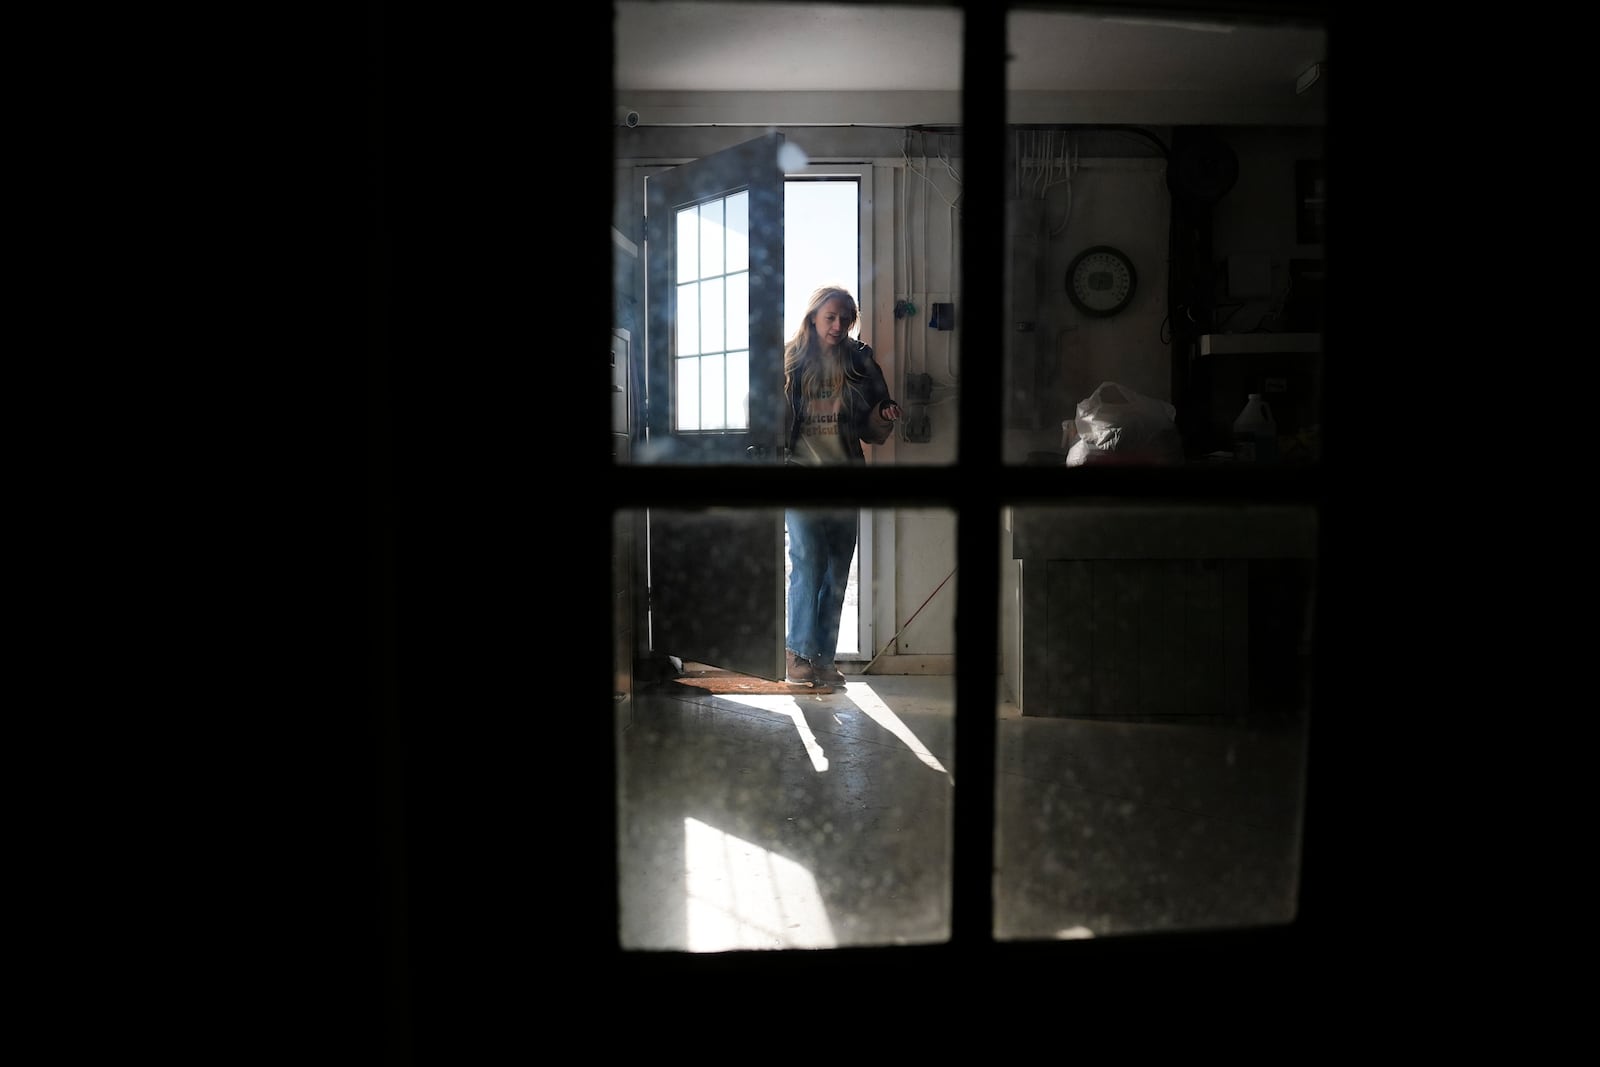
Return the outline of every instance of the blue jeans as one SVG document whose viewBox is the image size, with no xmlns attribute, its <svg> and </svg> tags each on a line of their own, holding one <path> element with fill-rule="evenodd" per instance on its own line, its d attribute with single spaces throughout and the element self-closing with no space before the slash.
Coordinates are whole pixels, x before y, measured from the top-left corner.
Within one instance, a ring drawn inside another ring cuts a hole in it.
<svg viewBox="0 0 1600 1067">
<path fill-rule="evenodd" d="M 786 649 L 813 663 L 832 664 L 836 652 L 842 611 L 857 537 L 858 514 L 857 510 L 788 509 L 785 514 L 789 545 L 790 571 L 787 599 Z"/>
</svg>

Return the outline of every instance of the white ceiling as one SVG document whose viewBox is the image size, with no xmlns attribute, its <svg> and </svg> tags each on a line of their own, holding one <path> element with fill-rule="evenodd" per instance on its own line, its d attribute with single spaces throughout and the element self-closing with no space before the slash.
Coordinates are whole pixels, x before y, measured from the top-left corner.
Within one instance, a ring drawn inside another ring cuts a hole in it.
<svg viewBox="0 0 1600 1067">
<path fill-rule="evenodd" d="M 960 92 L 962 14 L 960 8 L 705 0 L 617 0 L 615 85 L 620 93 L 677 92 Z M 1009 15 L 1009 92 L 1255 93 L 1293 96 L 1295 79 L 1312 64 L 1328 59 L 1325 27 L 1279 23 L 1138 19 L 1131 16 L 1018 10 Z"/>
</svg>

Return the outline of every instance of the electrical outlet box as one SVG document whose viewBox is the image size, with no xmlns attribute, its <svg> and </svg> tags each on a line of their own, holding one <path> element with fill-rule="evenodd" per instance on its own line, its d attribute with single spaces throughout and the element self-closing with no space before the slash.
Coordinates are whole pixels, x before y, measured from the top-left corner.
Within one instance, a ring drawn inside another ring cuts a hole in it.
<svg viewBox="0 0 1600 1067">
<path fill-rule="evenodd" d="M 932 382 L 931 375 L 924 373 L 907 375 L 906 384 L 907 400 L 913 402 L 928 402 L 931 398 Z"/>
<path fill-rule="evenodd" d="M 931 436 L 930 418 L 926 412 L 916 412 L 907 417 L 904 432 L 905 438 L 908 442 L 923 443 L 927 442 Z"/>
</svg>

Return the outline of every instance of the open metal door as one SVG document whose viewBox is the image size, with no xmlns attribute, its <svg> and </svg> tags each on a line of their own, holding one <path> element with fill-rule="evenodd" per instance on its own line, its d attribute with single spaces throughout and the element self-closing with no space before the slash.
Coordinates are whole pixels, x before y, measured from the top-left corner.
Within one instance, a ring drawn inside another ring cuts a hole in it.
<svg viewBox="0 0 1600 1067">
<path fill-rule="evenodd" d="M 770 134 L 649 178 L 646 184 L 646 315 L 645 436 L 634 462 L 682 465 L 781 464 L 786 411 L 782 383 L 784 267 L 784 171 L 779 159 L 783 135 Z M 699 508 L 687 500 L 684 509 L 652 508 L 647 515 L 649 633 L 651 650 L 774 681 L 784 677 L 785 591 L 783 512 L 775 509 Z"/>
</svg>

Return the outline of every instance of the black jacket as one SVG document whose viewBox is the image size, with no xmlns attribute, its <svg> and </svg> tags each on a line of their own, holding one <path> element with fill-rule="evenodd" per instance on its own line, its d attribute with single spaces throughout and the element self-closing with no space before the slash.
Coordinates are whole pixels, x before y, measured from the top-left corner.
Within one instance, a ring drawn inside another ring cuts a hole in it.
<svg viewBox="0 0 1600 1067">
<path fill-rule="evenodd" d="M 848 455 L 854 460 L 864 462 L 863 440 L 876 445 L 887 441 L 893 430 L 894 422 L 881 416 L 880 407 L 893 401 L 882 370 L 869 345 L 853 338 L 845 338 L 841 343 L 845 360 L 844 400 L 841 411 L 840 435 Z M 785 390 L 789 403 L 789 421 L 786 438 L 788 450 L 792 453 L 797 443 L 803 417 L 803 405 L 798 369 L 785 380 Z"/>
</svg>

